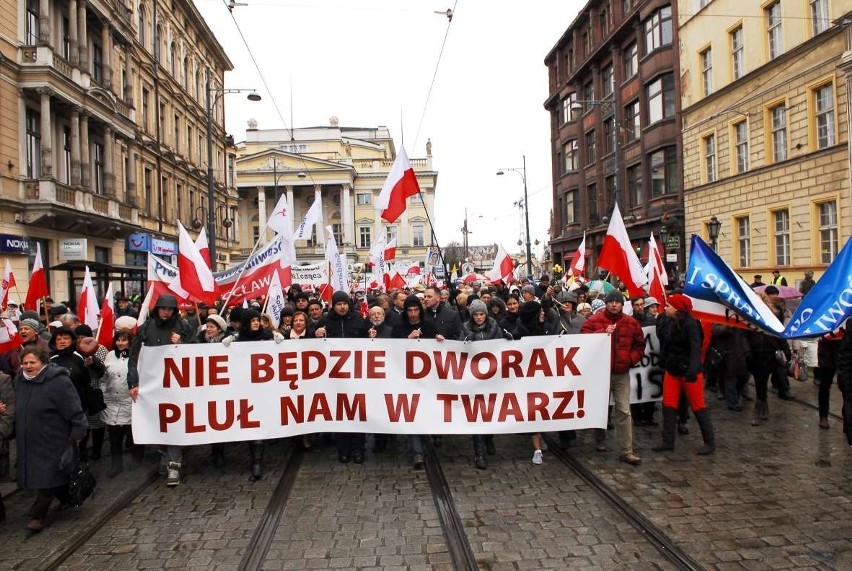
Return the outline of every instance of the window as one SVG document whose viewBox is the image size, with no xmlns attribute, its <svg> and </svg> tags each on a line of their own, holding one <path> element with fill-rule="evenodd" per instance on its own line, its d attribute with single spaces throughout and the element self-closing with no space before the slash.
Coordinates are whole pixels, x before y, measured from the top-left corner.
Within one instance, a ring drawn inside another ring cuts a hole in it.
<svg viewBox="0 0 852 571">
<path fill-rule="evenodd" d="M 103 195 L 105 191 L 104 186 L 104 163 L 105 157 L 103 144 L 99 142 L 94 142 L 92 146 L 93 179 L 95 194 Z"/>
<path fill-rule="evenodd" d="M 837 203 L 833 201 L 818 204 L 820 256 L 820 262 L 824 264 L 828 264 L 832 263 L 838 252 L 839 243 L 838 236 Z"/>
<path fill-rule="evenodd" d="M 604 156 L 613 153 L 615 150 L 615 128 L 614 117 L 611 116 L 605 119 L 603 123 L 604 131 Z"/>
<path fill-rule="evenodd" d="M 143 173 L 145 210 L 148 215 L 153 214 L 153 200 L 152 177 L 152 169 L 145 167 Z"/>
<path fill-rule="evenodd" d="M 771 132 L 773 148 L 773 162 L 779 162 L 787 159 L 787 138 L 786 107 L 783 103 L 774 107 L 770 110 L 771 120 Z"/>
<path fill-rule="evenodd" d="M 71 162 L 71 128 L 63 125 L 62 136 L 62 156 L 63 170 L 61 174 L 62 180 L 65 184 L 70 184 Z"/>
<path fill-rule="evenodd" d="M 147 88 L 142 88 L 142 121 L 143 129 L 147 131 L 150 129 L 150 94 Z"/>
<path fill-rule="evenodd" d="M 565 193 L 565 213 L 564 224 L 572 224 L 578 221 L 577 210 L 578 205 L 577 202 L 577 190 L 572 190 Z"/>
<path fill-rule="evenodd" d="M 626 130 L 625 139 L 628 141 L 638 140 L 641 129 L 639 105 L 639 99 L 627 105 L 625 108 L 624 118 L 625 116 Z"/>
<path fill-rule="evenodd" d="M 586 165 L 591 165 L 596 161 L 595 142 L 595 131 L 591 130 L 585 134 L 586 158 Z"/>
<path fill-rule="evenodd" d="M 590 222 L 597 223 L 599 219 L 596 185 L 594 184 L 587 185 L 587 202 Z"/>
<path fill-rule="evenodd" d="M 629 45 L 625 50 L 623 56 L 623 66 L 624 78 L 625 80 L 633 77 L 638 71 L 638 51 L 637 44 L 634 42 Z"/>
<path fill-rule="evenodd" d="M 161 102 L 159 105 L 158 126 L 158 135 L 164 138 L 166 133 L 165 127 L 166 113 L 166 104 Z"/>
<path fill-rule="evenodd" d="M 563 147 L 564 161 L 564 172 L 570 172 L 578 170 L 579 166 L 579 161 L 578 142 L 575 138 L 567 142 Z"/>
<path fill-rule="evenodd" d="M 649 18 L 645 22 L 645 53 L 648 54 L 658 48 L 668 45 L 672 43 L 672 11 L 671 6 L 666 6 L 657 11 Z"/>
<path fill-rule="evenodd" d="M 789 211 L 785 209 L 773 212 L 775 240 L 775 251 L 776 265 L 781 266 L 785 266 L 790 264 L 790 230 Z"/>
<path fill-rule="evenodd" d="M 371 248 L 371 228 L 368 226 L 359 226 L 359 248 Z"/>
<path fill-rule="evenodd" d="M 40 113 L 27 107 L 25 120 L 26 140 L 26 172 L 27 178 L 32 179 L 39 178 L 41 173 L 40 162 L 41 155 L 40 144 Z"/>
<path fill-rule="evenodd" d="M 712 63 L 712 49 L 709 47 L 700 53 L 700 58 L 702 73 L 702 83 L 704 96 L 710 95 L 713 91 L 713 83 L 712 72 L 713 68 Z"/>
<path fill-rule="evenodd" d="M 573 107 L 576 102 L 577 98 L 576 93 L 573 93 L 562 99 L 562 113 L 561 118 L 562 124 L 568 123 L 573 120 Z"/>
<path fill-rule="evenodd" d="M 827 84 L 815 90 L 814 95 L 816 111 L 816 133 L 817 149 L 823 149 L 835 144 L 835 134 L 833 84 Z"/>
<path fill-rule="evenodd" d="M 703 145 L 705 164 L 705 178 L 706 182 L 712 182 L 716 180 L 716 154 L 715 135 L 711 134 L 703 138 Z"/>
<path fill-rule="evenodd" d="M 615 204 L 615 176 L 607 176 L 604 181 L 605 185 L 605 202 L 608 214 L 611 213 L 610 207 Z"/>
<path fill-rule="evenodd" d="M 174 147 L 175 151 L 180 152 L 180 115 L 176 114 L 175 113 L 174 118 L 173 126 L 174 134 L 173 133 L 174 140 Z"/>
<path fill-rule="evenodd" d="M 100 83 L 104 83 L 103 62 L 103 51 L 100 45 L 96 43 L 93 43 L 92 48 L 92 74 L 94 80 Z"/>
<path fill-rule="evenodd" d="M 193 160 L 193 149 L 192 145 L 193 141 L 193 129 L 191 125 L 187 125 L 186 131 L 187 135 L 187 156 L 190 161 Z"/>
<path fill-rule="evenodd" d="M 358 206 L 363 206 L 371 204 L 372 193 L 356 193 L 356 202 Z"/>
<path fill-rule="evenodd" d="M 730 32 L 732 60 L 732 76 L 734 80 L 738 79 L 744 75 L 744 58 L 743 35 L 742 25 Z"/>
<path fill-rule="evenodd" d="M 812 33 L 815 36 L 827 30 L 830 24 L 828 9 L 828 0 L 810 0 L 812 24 Z"/>
<path fill-rule="evenodd" d="M 739 267 L 746 267 L 751 265 L 751 253 L 750 230 L 750 220 L 748 216 L 740 217 L 735 220 L 737 232 L 739 263 Z"/>
<path fill-rule="evenodd" d="M 142 46 L 147 48 L 146 25 L 146 11 L 144 5 L 140 4 L 138 12 L 138 37 L 139 41 Z"/>
<path fill-rule="evenodd" d="M 748 133 L 748 126 L 746 121 L 742 121 L 734 125 L 735 155 L 736 173 L 742 173 L 748 170 L 748 154 L 749 150 Z"/>
<path fill-rule="evenodd" d="M 651 184 L 652 198 L 656 198 L 664 195 L 676 193 L 677 187 L 677 165 L 674 147 L 669 147 L 655 152 L 650 155 Z"/>
<path fill-rule="evenodd" d="M 386 244 L 391 244 L 397 237 L 398 232 L 398 228 L 396 225 L 386 226 Z"/>
<path fill-rule="evenodd" d="M 38 44 L 39 40 L 40 27 L 39 22 L 39 0 L 27 0 L 26 5 L 26 28 L 25 33 L 26 45 L 34 46 Z"/>
<path fill-rule="evenodd" d="M 169 49 L 169 70 L 173 77 L 177 77 L 177 52 L 176 43 L 172 42 Z"/>
<path fill-rule="evenodd" d="M 423 202 L 423 195 L 422 190 L 416 194 L 412 195 L 409 200 L 409 204 L 422 204 Z"/>
<path fill-rule="evenodd" d="M 583 85 L 583 100 L 588 102 L 595 100 L 595 95 L 594 82 L 590 81 Z M 591 104 L 587 103 L 584 103 L 584 111 L 588 109 Z"/>
<path fill-rule="evenodd" d="M 336 244 L 341 245 L 343 244 L 343 225 L 339 223 L 331 224 L 332 228 L 332 233 L 334 237 Z"/>
<path fill-rule="evenodd" d="M 644 193 L 643 182 L 642 165 L 638 164 L 627 169 L 627 188 L 628 194 L 632 197 L 634 206 L 641 206 L 644 202 Z"/>
<path fill-rule="evenodd" d="M 675 113 L 675 104 L 674 79 L 672 74 L 668 74 L 661 77 L 649 84 L 647 88 L 649 117 L 648 122 L 649 125 L 669 117 L 673 117 Z"/>
<path fill-rule="evenodd" d="M 779 56 L 783 51 L 782 32 L 781 21 L 780 0 L 765 8 L 767 24 L 767 30 L 769 53 L 769 58 L 773 59 Z"/>
<path fill-rule="evenodd" d="M 611 64 L 603 68 L 602 73 L 602 82 L 603 96 L 606 97 L 612 94 L 614 90 L 615 83 L 614 82 L 614 72 Z"/>
<path fill-rule="evenodd" d="M 416 224 L 412 226 L 412 242 L 414 247 L 423 247 L 425 244 L 424 234 L 425 228 L 422 224 Z"/>
<path fill-rule="evenodd" d="M 185 57 L 183 61 L 182 71 L 183 83 L 184 88 L 188 91 L 190 86 L 189 77 L 189 71 L 190 66 L 188 57 Z"/>
<path fill-rule="evenodd" d="M 589 55 L 591 48 L 590 39 L 588 31 L 584 31 L 581 37 L 581 41 L 583 53 L 583 57 L 587 57 Z"/>
<path fill-rule="evenodd" d="M 70 57 L 70 53 L 69 20 L 68 16 L 63 15 L 62 20 L 62 34 L 61 53 L 63 58 L 69 61 Z"/>
</svg>

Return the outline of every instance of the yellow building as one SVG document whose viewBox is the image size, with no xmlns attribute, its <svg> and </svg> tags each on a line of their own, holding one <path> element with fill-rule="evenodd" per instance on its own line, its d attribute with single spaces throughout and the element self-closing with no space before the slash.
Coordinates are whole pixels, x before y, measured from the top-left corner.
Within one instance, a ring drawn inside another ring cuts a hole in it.
<svg viewBox="0 0 852 571">
<path fill-rule="evenodd" d="M 94 271 L 101 296 L 109 280 L 128 292 L 144 289 L 146 253 L 173 254 L 178 219 L 188 225 L 205 202 L 207 166 L 205 88 L 209 71 L 213 95 L 222 93 L 224 72 L 233 67 L 191 0 L 131 0 L 116 2 L 101 0 L 0 0 L 0 244 L 0 257 L 10 257 L 21 297 L 25 293 L 37 243 L 48 268 L 51 293 L 57 301 L 76 298 L 85 264 Z M 214 170 L 219 202 L 237 204 L 233 186 L 228 184 L 223 102 L 218 97 L 213 108 Z M 228 236 L 222 227 L 220 245 L 227 248 Z"/>
<path fill-rule="evenodd" d="M 766 282 L 772 269 L 780 269 L 792 287 L 808 268 L 820 273 L 833 259 L 849 234 L 851 218 L 848 142 L 848 95 L 846 74 L 839 69 L 844 52 L 849 49 L 844 17 L 852 7 L 851 0 L 812 0 L 800 2 L 682 1 L 678 3 L 683 124 L 683 165 L 687 235 L 695 233 L 709 240 L 708 223 L 714 215 L 722 224 L 717 246 L 719 254 L 748 281 L 760 273 Z"/>
<path fill-rule="evenodd" d="M 427 249 L 433 242 L 429 220 L 434 220 L 434 203 L 437 174 L 432 167 L 431 143 L 426 144 L 426 158 L 410 158 L 422 193 L 408 199 L 408 207 L 395 224 L 386 225 L 376 213 L 375 203 L 396 156 L 395 146 L 387 127 L 365 128 L 341 127 L 333 116 L 328 127 L 260 130 L 255 122 L 250 122 L 245 143 L 239 146 L 236 168 L 240 205 L 236 237 L 243 256 L 247 256 L 260 236 L 266 241 L 273 233 L 264 227 L 280 196 L 286 195 L 289 210 L 296 225 L 316 200 L 322 200 L 322 220 L 318 227 L 332 226 L 338 247 L 353 271 L 368 261 L 369 249 L 380 232 L 385 232 L 388 241 L 397 237 L 397 262 L 424 262 Z M 318 263 L 324 259 L 326 234 L 315 229 L 311 239 L 296 241 L 297 259 L 304 264 Z"/>
</svg>

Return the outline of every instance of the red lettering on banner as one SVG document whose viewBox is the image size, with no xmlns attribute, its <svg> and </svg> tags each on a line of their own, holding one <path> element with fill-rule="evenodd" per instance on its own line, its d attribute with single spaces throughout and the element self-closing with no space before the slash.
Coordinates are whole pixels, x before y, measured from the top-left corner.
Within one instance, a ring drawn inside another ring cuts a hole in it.
<svg viewBox="0 0 852 571">
<path fill-rule="evenodd" d="M 274 371 L 272 366 L 273 358 L 271 355 L 265 354 L 252 354 L 250 357 L 250 375 L 251 383 L 261 383 L 271 381 L 274 377 Z"/>
<path fill-rule="evenodd" d="M 168 425 L 177 422 L 181 416 L 180 408 L 176 405 L 171 403 L 159 403 L 158 407 L 160 420 L 159 424 L 160 432 L 165 434 L 167 431 Z"/>
<path fill-rule="evenodd" d="M 225 421 L 219 422 L 217 413 L 218 407 L 216 401 L 208 401 L 208 423 L 213 430 L 220 431 L 226 430 L 233 425 L 235 418 L 235 410 L 234 401 L 230 399 L 224 402 L 225 414 Z"/>
<path fill-rule="evenodd" d="M 497 359 L 492 353 L 477 353 L 471 360 L 471 371 L 474 377 L 480 380 L 488 379 L 494 376 L 497 370 Z M 487 368 L 483 371 L 480 367 L 480 363 L 485 360 Z"/>
<path fill-rule="evenodd" d="M 572 375 L 580 376 L 581 372 L 574 362 L 574 358 L 580 347 L 571 347 L 566 350 L 564 347 L 556 347 L 556 357 L 557 361 L 556 366 L 558 376 L 565 376 L 565 370 L 568 369 Z"/>
<path fill-rule="evenodd" d="M 329 378 L 338 379 L 347 379 L 351 378 L 350 373 L 342 371 L 343 365 L 345 365 L 351 354 L 349 351 L 343 351 L 333 350 L 329 352 L 331 358 L 336 359 L 329 373 Z"/>
<path fill-rule="evenodd" d="M 515 350 L 506 350 L 501 353 L 502 369 L 501 378 L 508 378 L 510 369 L 514 378 L 519 378 L 524 376 L 520 365 L 523 360 L 523 355 L 521 351 Z"/>
<path fill-rule="evenodd" d="M 238 418 L 240 422 L 240 427 L 244 429 L 247 428 L 260 428 L 260 422 L 251 420 L 249 417 L 250 413 L 253 411 L 254 407 L 249 405 L 248 399 L 240 399 L 240 410 Z"/>
<path fill-rule="evenodd" d="M 527 400 L 528 420 L 532 421 L 536 420 L 536 413 L 541 413 L 541 420 L 549 420 L 550 416 L 547 409 L 549 402 L 549 398 L 546 393 L 536 392 L 532 392 L 527 394 Z"/>
<path fill-rule="evenodd" d="M 189 388 L 193 377 L 195 387 L 205 386 L 205 381 L 210 385 L 228 385 L 230 380 L 226 377 L 228 358 L 225 354 L 209 356 L 182 357 L 178 360 L 168 357 L 164 359 L 163 388 L 173 388 L 173 383 L 179 388 Z"/>
<path fill-rule="evenodd" d="M 356 420 L 355 416 L 358 415 L 357 421 L 366 421 L 366 402 L 364 393 L 353 394 L 351 402 L 347 393 L 338 393 L 337 398 L 337 409 L 336 420 L 340 421 L 345 419 L 351 421 Z"/>
<path fill-rule="evenodd" d="M 502 400 L 500 412 L 498 416 L 498 422 L 505 422 L 508 416 L 512 416 L 516 422 L 521 422 L 525 419 L 520 409 L 520 405 L 515 394 L 513 393 L 505 393 Z"/>
<path fill-rule="evenodd" d="M 367 351 L 367 368 L 366 377 L 369 379 L 384 379 L 386 374 L 384 369 L 385 365 L 385 351 Z"/>
<path fill-rule="evenodd" d="M 363 351 L 358 351 L 354 352 L 356 353 L 356 357 L 354 360 L 354 371 L 353 378 L 358 379 L 362 377 L 362 361 Z"/>
<path fill-rule="evenodd" d="M 404 422 L 408 423 L 413 422 L 416 413 L 420 398 L 420 394 L 413 394 L 409 400 L 410 395 L 406 394 L 392 395 L 394 394 L 385 394 L 384 396 L 390 422 L 398 423 L 401 415 L 404 417 Z M 396 395 L 396 400 L 393 399 Z"/>
<path fill-rule="evenodd" d="M 467 362 L 468 353 L 464 352 L 461 353 L 451 352 L 434 351 L 433 354 L 435 365 L 436 373 L 439 379 L 446 380 L 451 371 L 452 378 L 456 380 L 462 379 Z"/>
<path fill-rule="evenodd" d="M 300 424 L 304 422 L 304 395 L 297 395 L 295 405 L 291 397 L 285 396 L 281 397 L 280 401 L 281 413 L 281 423 L 283 427 L 290 423 L 290 417 L 292 416 L 295 423 Z"/>
<path fill-rule="evenodd" d="M 279 353 L 279 380 L 290 383 L 289 388 L 295 391 L 298 387 L 297 383 L 298 379 L 298 375 L 296 371 L 297 366 L 296 362 L 297 354 L 294 352 L 287 352 L 283 353 Z"/>
<path fill-rule="evenodd" d="M 366 393 L 359 393 L 352 395 L 341 393 L 336 393 L 335 411 L 331 410 L 328 398 L 322 393 L 317 393 L 312 398 L 308 412 L 307 422 L 314 422 L 318 420 L 329 421 L 353 420 L 366 421 Z M 291 421 L 299 425 L 305 422 L 305 395 L 297 395 L 294 400 L 291 396 L 282 396 L 280 400 L 280 413 L 282 426 L 290 425 Z"/>
<path fill-rule="evenodd" d="M 410 380 L 422 379 L 430 373 L 431 369 L 431 362 L 428 355 L 424 352 L 418 351 L 406 351 L 406 363 L 405 365 L 406 373 L 405 377 Z M 415 371 L 416 361 L 419 361 L 420 369 Z"/>
<path fill-rule="evenodd" d="M 552 376 L 552 370 L 543 349 L 539 348 L 534 348 L 531 353 L 530 364 L 529 364 L 526 376 L 531 377 L 540 372 L 547 376 Z"/>
<path fill-rule="evenodd" d="M 576 415 L 577 418 L 584 418 L 585 414 L 584 407 L 584 402 L 585 390 L 578 390 L 576 394 L 577 398 L 578 408 Z"/>
<path fill-rule="evenodd" d="M 458 400 L 459 396 L 455 394 L 442 394 L 440 393 L 436 395 L 436 399 L 444 404 L 444 411 L 443 420 L 447 423 L 452 422 L 452 403 Z"/>
<path fill-rule="evenodd" d="M 311 350 L 313 351 L 303 351 L 301 355 L 302 365 L 302 380 L 311 380 L 319 377 L 324 374 L 326 367 L 326 359 L 324 353 Z M 312 358 L 315 362 L 315 369 L 311 370 L 310 366 Z"/>
<path fill-rule="evenodd" d="M 198 433 L 206 431 L 206 426 L 197 424 L 195 422 L 195 407 L 194 403 L 187 403 L 185 413 L 185 431 L 188 433 Z"/>
<path fill-rule="evenodd" d="M 553 414 L 553 420 L 567 420 L 575 418 L 575 412 L 567 412 L 566 409 L 573 399 L 574 395 L 574 391 L 558 391 L 553 393 L 553 397 L 561 399 L 556 410 Z"/>
<path fill-rule="evenodd" d="M 318 416 L 322 416 L 322 420 L 329 421 L 333 419 L 325 394 L 319 393 L 314 395 L 308 415 L 308 422 L 314 422 Z"/>
<path fill-rule="evenodd" d="M 474 422 L 478 421 L 487 422 L 491 422 L 494 413 L 497 395 L 496 393 L 489 393 L 488 397 L 487 404 L 483 394 L 474 394 L 472 399 L 470 395 L 461 395 L 461 399 L 464 409 L 466 417 L 468 422 Z"/>
</svg>

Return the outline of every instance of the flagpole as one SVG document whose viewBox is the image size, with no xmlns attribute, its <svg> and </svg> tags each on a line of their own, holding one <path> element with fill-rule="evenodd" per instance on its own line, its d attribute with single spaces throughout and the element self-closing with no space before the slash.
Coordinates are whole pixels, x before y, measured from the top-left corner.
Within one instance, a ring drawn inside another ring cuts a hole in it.
<svg viewBox="0 0 852 571">
<path fill-rule="evenodd" d="M 252 258 L 257 249 L 260 244 L 261 237 L 259 237 L 249 255 L 246 260 L 241 266 L 240 270 L 234 283 L 231 289 L 228 293 L 223 299 L 223 308 L 227 308 L 228 303 L 241 279 L 248 263 Z M 215 282 L 215 276 L 214 279 Z"/>
</svg>

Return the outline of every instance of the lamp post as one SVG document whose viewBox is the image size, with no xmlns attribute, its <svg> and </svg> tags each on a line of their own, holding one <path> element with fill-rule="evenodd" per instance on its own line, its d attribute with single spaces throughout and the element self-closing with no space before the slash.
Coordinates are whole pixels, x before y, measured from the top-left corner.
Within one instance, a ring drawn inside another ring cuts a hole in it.
<svg viewBox="0 0 852 571">
<path fill-rule="evenodd" d="M 507 171 L 512 171 L 518 173 L 522 177 L 524 188 L 524 207 L 526 234 L 526 266 L 528 279 L 532 280 L 532 261 L 530 235 L 529 220 L 528 197 L 525 154 L 523 156 L 523 165 L 521 169 L 515 168 L 511 168 L 501 169 L 497 171 L 497 175 L 503 175 Z"/>
<path fill-rule="evenodd" d="M 218 261 L 217 254 L 216 217 L 216 207 L 213 165 L 213 119 L 214 93 L 216 98 L 228 93 L 249 92 L 247 99 L 252 102 L 261 101 L 261 96 L 253 89 L 216 89 L 211 86 L 211 70 L 207 67 L 206 74 L 207 155 L 207 178 L 208 194 L 207 198 L 208 234 L 209 249 L 212 269 L 216 270 Z"/>
<path fill-rule="evenodd" d="M 708 232 L 712 248 L 715 253 L 717 249 L 717 240 L 719 236 L 722 223 L 714 214 L 708 223 Z"/>
<path fill-rule="evenodd" d="M 578 100 L 571 104 L 572 113 L 583 109 L 583 104 L 587 104 L 609 109 L 612 113 L 613 117 L 613 152 L 614 156 L 613 163 L 614 168 L 613 185 L 613 191 L 614 203 L 621 208 L 620 201 L 620 186 L 619 182 L 620 170 L 619 165 L 620 133 L 620 127 L 617 120 L 614 96 L 614 91 L 611 98 L 603 100 Z"/>
</svg>

